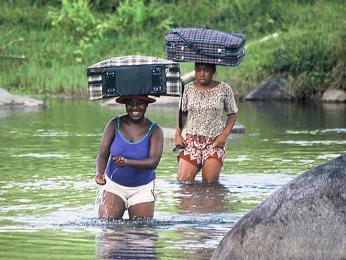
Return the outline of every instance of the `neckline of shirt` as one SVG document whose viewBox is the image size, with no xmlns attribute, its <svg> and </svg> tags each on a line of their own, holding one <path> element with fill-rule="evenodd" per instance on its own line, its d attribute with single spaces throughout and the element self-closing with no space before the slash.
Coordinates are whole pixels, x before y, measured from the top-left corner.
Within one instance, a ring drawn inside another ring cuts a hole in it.
<svg viewBox="0 0 346 260">
<path fill-rule="evenodd" d="M 198 88 L 194 83 L 193 85 L 196 92 L 201 94 L 205 94 L 213 92 L 214 90 L 218 88 L 221 84 L 221 82 L 219 82 L 216 86 L 211 88 L 204 91 L 199 90 Z"/>
</svg>

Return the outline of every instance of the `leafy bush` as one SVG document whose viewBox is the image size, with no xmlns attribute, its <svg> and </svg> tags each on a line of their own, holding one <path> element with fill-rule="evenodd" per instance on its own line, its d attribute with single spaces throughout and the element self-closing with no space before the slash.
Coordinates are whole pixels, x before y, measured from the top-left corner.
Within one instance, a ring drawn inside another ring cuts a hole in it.
<svg viewBox="0 0 346 260">
<path fill-rule="evenodd" d="M 266 64 L 265 68 L 272 73 L 287 73 L 293 77 L 293 81 L 290 89 L 293 95 L 300 98 L 320 92 L 332 85 L 337 88 L 342 88 L 346 84 L 341 81 L 336 83 L 332 71 L 336 71 L 338 66 L 342 66 L 339 61 L 341 57 L 346 57 L 346 49 L 343 45 L 343 37 L 332 34 L 319 33 L 315 31 L 313 32 L 307 32 L 297 35 L 287 33 L 281 40 L 280 48 L 276 49 L 272 54 L 272 60 Z"/>
<path fill-rule="evenodd" d="M 12 5 L 8 3 L 0 1 L 0 29 L 4 27 L 4 26 L 9 27 L 14 27 L 20 25 L 22 29 L 28 30 L 39 29 L 37 30 L 49 28 L 50 24 L 49 20 L 45 18 L 46 10 L 45 8 L 41 8 L 36 6 L 24 7 L 20 5 Z M 31 11 L 27 11 L 26 9 L 27 8 Z"/>
<path fill-rule="evenodd" d="M 146 4 L 144 0 L 124 0 L 120 2 L 115 13 L 102 15 L 96 13 L 92 12 L 88 0 L 76 0 L 72 1 L 66 0 L 61 0 L 61 10 L 53 8 L 49 11 L 48 16 L 51 20 L 53 26 L 58 26 L 68 34 L 72 34 L 74 38 L 78 40 L 80 48 L 74 52 L 76 56 L 76 61 L 81 62 L 87 50 L 91 48 L 95 44 L 102 40 L 105 34 L 112 32 L 129 36 L 134 35 L 139 36 L 148 29 L 155 33 L 164 31 L 170 28 L 172 21 L 169 15 L 162 20 L 162 8 L 157 1 L 150 1 Z M 102 17 L 103 19 L 97 17 Z"/>
<path fill-rule="evenodd" d="M 108 24 L 114 24 L 115 31 L 129 35 L 135 35 L 142 34 L 145 30 L 149 30 L 153 32 L 157 30 L 160 32 L 167 30 L 170 28 L 172 21 L 170 15 L 167 15 L 165 19 L 162 15 L 163 8 L 158 1 L 151 1 L 147 2 L 143 0 L 125 0 L 120 3 L 115 14 L 107 16 L 109 20 Z M 108 22 L 104 21 L 106 23 Z"/>
<path fill-rule="evenodd" d="M 110 57 L 137 54 L 164 57 L 165 53 L 163 37 L 173 27 L 204 27 L 229 32 L 242 32 L 247 36 L 245 61 L 237 69 L 218 68 L 217 77 L 234 85 L 238 94 L 245 94 L 253 89 L 257 84 L 275 73 L 283 72 L 289 75 L 292 95 L 303 97 L 323 90 L 328 87 L 346 89 L 345 21 L 346 5 L 344 0 L 296 0 L 286 1 L 264 0 L 95 0 L 6 0 L 0 2 L 0 86 L 24 92 L 29 91 L 33 93 L 54 93 L 75 91 L 77 87 L 85 91 L 85 68 L 91 64 Z M 183 73 L 194 69 L 190 63 L 181 63 Z"/>
<path fill-rule="evenodd" d="M 282 12 L 286 6 L 282 1 L 262 0 L 217 0 L 213 1 L 207 0 L 183 0 L 169 3 L 165 11 L 173 16 L 174 27 L 203 27 L 216 29 L 227 32 L 242 32 L 252 38 L 264 33 L 269 33 L 282 28 L 283 26 Z"/>
</svg>

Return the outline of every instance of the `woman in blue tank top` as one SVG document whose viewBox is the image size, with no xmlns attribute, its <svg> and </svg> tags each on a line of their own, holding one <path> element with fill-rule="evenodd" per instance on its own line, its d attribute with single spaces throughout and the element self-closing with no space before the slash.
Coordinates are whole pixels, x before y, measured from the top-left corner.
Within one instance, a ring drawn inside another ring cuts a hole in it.
<svg viewBox="0 0 346 260">
<path fill-rule="evenodd" d="M 99 218 L 106 219 L 122 219 L 125 210 L 128 210 L 130 219 L 152 219 L 154 212 L 154 205 L 155 199 L 154 190 L 155 170 L 162 156 L 163 144 L 163 133 L 160 127 L 145 117 L 145 114 L 148 104 L 157 101 L 147 96 L 123 96 L 116 99 L 117 103 L 125 104 L 127 114 L 122 116 L 111 119 L 105 128 L 103 136 L 100 143 L 99 150 L 96 161 L 96 183 L 103 186 L 103 191 L 99 208 Z"/>
</svg>

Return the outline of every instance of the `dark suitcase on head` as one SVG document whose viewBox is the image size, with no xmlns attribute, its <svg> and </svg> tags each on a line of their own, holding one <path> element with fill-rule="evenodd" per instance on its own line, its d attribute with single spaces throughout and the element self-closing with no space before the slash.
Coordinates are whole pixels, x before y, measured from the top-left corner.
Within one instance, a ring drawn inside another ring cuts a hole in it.
<svg viewBox="0 0 346 260">
<path fill-rule="evenodd" d="M 165 37 L 167 58 L 177 62 L 196 62 L 217 64 L 225 66 L 235 67 L 243 61 L 245 54 L 245 37 L 243 34 L 233 33 L 228 33 L 202 28 L 173 28 Z"/>
<path fill-rule="evenodd" d="M 87 68 L 88 88 L 89 99 L 93 100 L 112 97 L 132 95 L 148 95 L 159 96 L 163 95 L 168 96 L 179 96 L 181 90 L 182 84 L 180 76 L 180 67 L 178 63 L 172 61 L 155 57 L 139 56 L 124 56 L 109 59 L 95 64 Z"/>
</svg>

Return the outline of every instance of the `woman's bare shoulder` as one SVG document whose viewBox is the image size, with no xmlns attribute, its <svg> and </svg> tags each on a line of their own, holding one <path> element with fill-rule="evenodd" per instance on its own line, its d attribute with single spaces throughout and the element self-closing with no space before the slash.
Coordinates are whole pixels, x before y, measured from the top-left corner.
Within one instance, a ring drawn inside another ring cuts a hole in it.
<svg viewBox="0 0 346 260">
<path fill-rule="evenodd" d="M 163 129 L 156 123 L 154 123 L 152 130 L 152 137 L 157 137 L 155 138 L 163 139 Z"/>
<path fill-rule="evenodd" d="M 153 131 L 163 131 L 160 125 L 155 122 L 153 122 Z"/>
<path fill-rule="evenodd" d="M 117 129 L 118 120 L 120 120 L 120 116 L 118 117 L 111 118 L 106 126 L 106 128 L 112 131 L 116 131 Z"/>
</svg>

